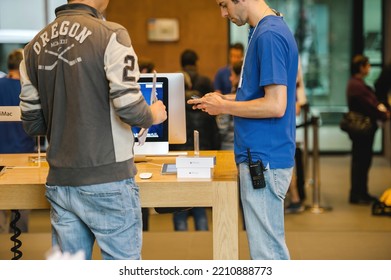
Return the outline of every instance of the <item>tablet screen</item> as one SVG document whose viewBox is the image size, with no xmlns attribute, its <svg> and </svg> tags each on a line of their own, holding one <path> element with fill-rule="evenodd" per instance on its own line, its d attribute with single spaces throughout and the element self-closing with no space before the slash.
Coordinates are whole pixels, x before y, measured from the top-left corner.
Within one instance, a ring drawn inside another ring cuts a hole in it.
<svg viewBox="0 0 391 280">
<path fill-rule="evenodd" d="M 162 172 L 160 173 L 165 174 L 175 174 L 177 173 L 176 164 L 170 164 L 164 163 L 162 166 Z"/>
</svg>

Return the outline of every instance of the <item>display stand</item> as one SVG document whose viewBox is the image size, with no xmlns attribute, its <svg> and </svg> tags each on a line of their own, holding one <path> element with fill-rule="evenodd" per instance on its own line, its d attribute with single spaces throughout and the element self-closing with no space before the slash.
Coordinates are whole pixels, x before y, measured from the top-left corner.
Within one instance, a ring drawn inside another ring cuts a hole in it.
<svg viewBox="0 0 391 280">
<path fill-rule="evenodd" d="M 313 198 L 312 205 L 307 208 L 310 212 L 316 214 L 320 214 L 333 209 L 330 207 L 320 206 L 320 198 L 321 194 L 320 189 L 320 175 L 319 152 L 319 117 L 313 115 L 312 120 L 313 139 L 312 158 L 312 171 L 313 179 L 312 177 L 313 193 Z"/>
<path fill-rule="evenodd" d="M 319 152 L 319 134 L 320 118 L 317 116 L 310 116 L 309 104 L 305 104 L 302 108 L 303 116 L 303 122 L 295 127 L 298 128 L 304 127 L 303 155 L 303 163 L 305 186 L 310 185 L 312 186 L 312 205 L 304 207 L 304 208 L 312 213 L 319 214 L 333 209 L 330 207 L 320 206 L 321 195 L 320 188 L 320 175 Z M 309 164 L 308 139 L 309 134 L 308 129 L 311 125 L 313 134 L 312 157 L 312 178 L 309 178 Z"/>
</svg>

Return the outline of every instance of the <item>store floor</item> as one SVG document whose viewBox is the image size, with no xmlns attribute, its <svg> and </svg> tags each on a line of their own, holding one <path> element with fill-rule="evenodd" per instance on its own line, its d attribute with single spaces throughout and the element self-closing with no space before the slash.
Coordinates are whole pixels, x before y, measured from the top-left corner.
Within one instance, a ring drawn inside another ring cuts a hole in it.
<svg viewBox="0 0 391 280">
<path fill-rule="evenodd" d="M 371 216 L 371 206 L 362 206 L 348 204 L 350 155 L 341 156 L 320 156 L 320 174 L 321 208 L 331 207 L 332 209 L 321 214 L 312 213 L 309 209 L 302 213 L 286 215 L 285 223 L 287 243 L 293 260 L 391 260 L 391 217 L 385 217 Z M 195 259 L 212 259 L 212 232 L 195 232 L 192 227 L 192 220 L 190 220 L 191 230 L 187 232 L 173 232 L 172 216 L 167 214 L 162 215 L 152 214 L 150 218 L 150 231 L 144 233 L 143 252 L 143 259 L 180 259 L 184 260 Z M 31 212 L 30 221 L 30 233 L 21 235 L 23 256 L 22 260 L 45 259 L 45 253 L 50 247 L 50 230 L 49 213 L 45 210 L 36 210 Z M 373 195 L 380 196 L 384 190 L 391 187 L 391 168 L 389 162 L 382 157 L 376 156 L 370 174 L 370 190 Z M 0 259 L 11 259 L 13 255 L 9 250 L 12 245 L 8 234 L 0 234 Z M 239 238 L 239 250 L 240 259 L 249 259 L 249 254 L 246 236 L 244 231 L 240 229 Z M 307 190 L 307 206 L 313 206 L 312 191 L 312 186 L 308 183 Z M 94 259 L 100 259 L 99 251 L 97 247 L 94 251 Z M 209 209 L 208 214 L 211 221 L 211 213 Z"/>
</svg>

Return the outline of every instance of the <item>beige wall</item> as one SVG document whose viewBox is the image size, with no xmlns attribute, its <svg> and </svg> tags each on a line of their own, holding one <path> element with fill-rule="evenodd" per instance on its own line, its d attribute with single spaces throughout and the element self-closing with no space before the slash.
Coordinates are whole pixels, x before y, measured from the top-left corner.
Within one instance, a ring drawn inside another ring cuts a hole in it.
<svg viewBox="0 0 391 280">
<path fill-rule="evenodd" d="M 180 68 L 180 62 L 179 58 L 182 51 L 188 48 L 195 50 L 199 56 L 199 71 L 213 79 L 214 75 L 218 68 L 226 64 L 227 60 L 228 36 L 228 25 L 227 20 L 221 17 L 219 8 L 214 0 L 115 0 L 110 2 L 106 15 L 108 20 L 120 23 L 128 30 L 136 52 L 139 58 L 148 58 L 154 62 L 158 72 L 177 72 Z M 147 37 L 147 20 L 150 18 L 175 18 L 179 20 L 180 37 L 178 42 L 148 42 Z"/>
</svg>

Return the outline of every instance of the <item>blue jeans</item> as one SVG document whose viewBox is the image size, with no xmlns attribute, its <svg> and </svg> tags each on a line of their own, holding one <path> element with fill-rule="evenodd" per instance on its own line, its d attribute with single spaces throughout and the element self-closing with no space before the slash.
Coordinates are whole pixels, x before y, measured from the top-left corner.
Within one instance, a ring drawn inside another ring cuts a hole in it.
<svg viewBox="0 0 391 280">
<path fill-rule="evenodd" d="M 208 229 L 208 222 L 206 213 L 206 209 L 203 207 L 195 207 L 191 209 L 191 210 L 178 212 L 173 214 L 174 225 L 174 229 L 177 231 L 187 231 L 188 229 L 188 223 L 187 219 L 190 214 L 193 215 L 194 220 L 195 228 L 198 231 L 207 231 Z"/>
<path fill-rule="evenodd" d="M 284 219 L 284 199 L 290 184 L 293 168 L 281 169 L 271 169 L 267 165 L 267 169 L 264 173 L 266 187 L 262 189 L 254 189 L 252 183 L 247 163 L 241 163 L 238 168 L 239 174 L 241 196 L 243 207 L 245 220 L 250 253 L 252 259 L 267 260 L 282 260 L 290 258 L 288 249 L 285 242 Z"/>
<path fill-rule="evenodd" d="M 82 249 L 86 255 L 86 259 L 91 259 L 93 246 L 95 239 L 100 247 L 103 259 L 141 259 L 142 233 L 142 227 L 141 208 L 139 200 L 139 190 L 133 178 L 121 181 L 101 184 L 82 186 L 46 186 L 46 196 L 51 205 L 52 242 L 53 246 L 58 245 L 62 252 L 68 252 L 73 254 Z"/>
</svg>

